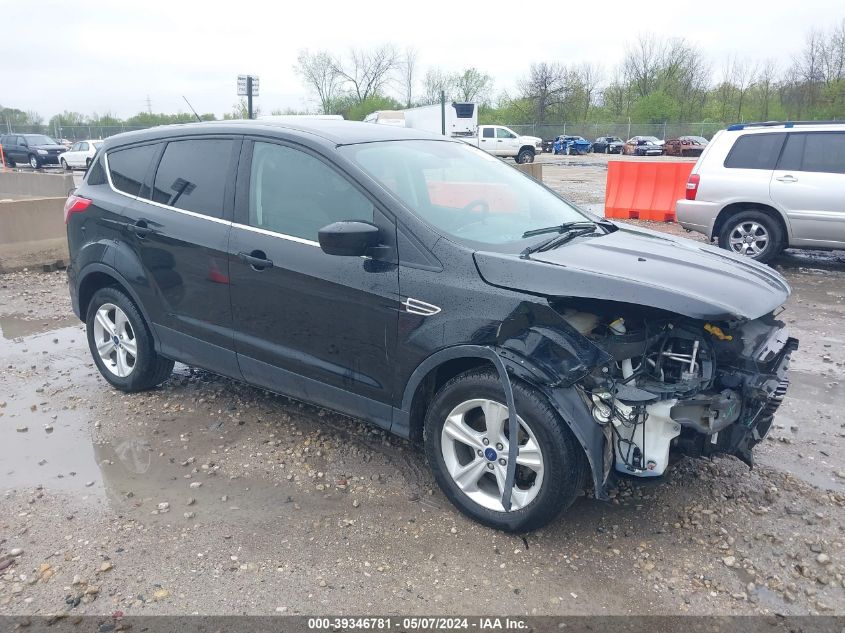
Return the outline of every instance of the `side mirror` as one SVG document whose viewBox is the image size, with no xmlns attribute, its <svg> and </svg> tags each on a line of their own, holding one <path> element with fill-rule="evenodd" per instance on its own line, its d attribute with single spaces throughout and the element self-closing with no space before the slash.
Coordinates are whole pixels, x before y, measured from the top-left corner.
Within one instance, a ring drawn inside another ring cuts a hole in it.
<svg viewBox="0 0 845 633">
<path fill-rule="evenodd" d="M 318 231 L 318 238 L 321 249 L 328 254 L 342 256 L 359 256 L 366 255 L 369 249 L 378 246 L 380 242 L 380 232 L 378 227 L 371 223 L 359 221 L 339 221 L 326 226 Z"/>
</svg>

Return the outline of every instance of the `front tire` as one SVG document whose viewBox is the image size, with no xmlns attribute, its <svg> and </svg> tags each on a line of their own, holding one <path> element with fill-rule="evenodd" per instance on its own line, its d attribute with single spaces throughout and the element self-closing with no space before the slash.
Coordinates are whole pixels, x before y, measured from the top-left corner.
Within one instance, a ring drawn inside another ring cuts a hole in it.
<svg viewBox="0 0 845 633">
<path fill-rule="evenodd" d="M 147 323 L 134 303 L 121 289 L 108 286 L 97 291 L 90 301 L 86 315 L 87 336 L 91 354 L 102 376 L 114 387 L 126 393 L 150 389 L 162 383 L 172 372 L 174 362 L 161 356 L 156 352 L 153 338 Z"/>
<path fill-rule="evenodd" d="M 30 155 L 28 159 L 29 164 L 32 169 L 39 169 L 41 166 L 40 162 L 37 157 L 36 155 Z"/>
<path fill-rule="evenodd" d="M 495 371 L 483 369 L 466 372 L 447 382 L 435 395 L 427 412 L 424 431 L 426 455 L 436 481 L 446 496 L 463 513 L 486 526 L 511 532 L 523 532 L 536 529 L 550 522 L 572 504 L 585 485 L 587 471 L 585 455 L 571 432 L 542 394 L 521 382 L 513 382 L 514 397 L 520 423 L 518 464 L 510 511 L 505 512 L 500 500 L 507 469 L 508 435 L 507 408 L 501 383 Z"/>
<path fill-rule="evenodd" d="M 72 169 L 71 168 L 68 164 L 64 158 L 62 158 L 60 162 L 62 167 L 65 171 L 69 171 Z"/>
</svg>

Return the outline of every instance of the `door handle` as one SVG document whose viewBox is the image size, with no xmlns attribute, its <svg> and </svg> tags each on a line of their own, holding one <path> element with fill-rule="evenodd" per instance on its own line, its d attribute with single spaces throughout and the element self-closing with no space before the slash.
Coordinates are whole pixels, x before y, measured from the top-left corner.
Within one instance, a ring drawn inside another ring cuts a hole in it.
<svg viewBox="0 0 845 633">
<path fill-rule="evenodd" d="M 148 235 L 153 232 L 154 232 L 152 228 L 148 226 L 147 220 L 139 220 L 134 224 L 127 224 L 127 228 L 130 232 L 134 234 L 140 239 L 144 239 Z"/>
<path fill-rule="evenodd" d="M 242 252 L 238 253 L 238 257 L 245 263 L 251 266 L 255 270 L 260 271 L 266 268 L 270 268 L 274 266 L 272 260 L 268 259 L 265 253 L 260 250 L 253 250 L 250 254 Z"/>
<path fill-rule="evenodd" d="M 499 143 L 503 142 L 502 139 L 497 139 L 497 143 L 498 141 Z"/>
<path fill-rule="evenodd" d="M 791 175 L 787 174 L 786 175 L 778 177 L 776 177 L 776 180 L 781 181 L 779 182 L 790 183 L 797 182 L 797 178 Z"/>
</svg>

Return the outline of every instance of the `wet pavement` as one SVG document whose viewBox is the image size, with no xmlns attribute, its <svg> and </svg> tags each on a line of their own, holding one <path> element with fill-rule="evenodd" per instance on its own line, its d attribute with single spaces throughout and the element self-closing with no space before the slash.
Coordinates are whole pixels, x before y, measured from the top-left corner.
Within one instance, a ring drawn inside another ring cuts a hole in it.
<svg viewBox="0 0 845 633">
<path fill-rule="evenodd" d="M 434 485 L 420 448 L 360 422 L 179 364 L 167 383 L 148 393 L 125 395 L 107 386 L 90 359 L 84 328 L 70 313 L 64 273 L 12 273 L 0 280 L 0 613 L 272 613 L 509 613 L 518 614 L 739 613 L 845 613 L 843 530 L 845 526 L 845 353 L 845 265 L 840 254 L 794 252 L 775 264 L 795 288 L 783 317 L 802 344 L 794 358 L 791 387 L 769 438 L 756 450 L 757 468 L 750 470 L 736 459 L 680 460 L 660 482 L 622 482 L 609 504 L 582 498 L 557 522 L 523 538 L 486 529 L 460 516 Z"/>
</svg>

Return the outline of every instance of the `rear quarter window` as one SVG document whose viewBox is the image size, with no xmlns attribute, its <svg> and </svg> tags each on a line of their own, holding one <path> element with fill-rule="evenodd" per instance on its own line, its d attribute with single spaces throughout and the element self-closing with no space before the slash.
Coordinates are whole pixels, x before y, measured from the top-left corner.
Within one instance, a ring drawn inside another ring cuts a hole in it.
<svg viewBox="0 0 845 633">
<path fill-rule="evenodd" d="M 725 160 L 724 165 L 727 168 L 752 169 L 773 170 L 777 163 L 786 134 L 782 133 L 771 133 L 769 134 L 748 134 L 739 136 Z"/>
<path fill-rule="evenodd" d="M 106 184 L 107 180 L 105 170 L 102 165 L 102 155 L 98 155 L 91 165 L 85 177 L 86 184 L 93 186 Z"/>
</svg>

